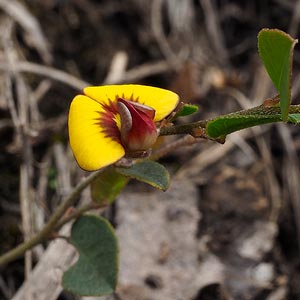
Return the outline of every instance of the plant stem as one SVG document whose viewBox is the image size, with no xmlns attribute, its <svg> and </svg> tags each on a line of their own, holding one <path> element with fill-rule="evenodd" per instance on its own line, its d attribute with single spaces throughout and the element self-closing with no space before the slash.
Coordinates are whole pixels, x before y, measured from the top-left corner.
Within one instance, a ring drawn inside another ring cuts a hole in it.
<svg viewBox="0 0 300 300">
<path fill-rule="evenodd" d="M 247 116 L 252 116 L 256 117 L 263 116 L 276 116 L 278 120 L 277 121 L 281 121 L 281 112 L 280 107 L 268 107 L 263 104 L 256 107 L 250 109 L 244 110 L 239 111 L 216 117 L 216 118 L 206 120 L 202 120 L 192 123 L 178 125 L 161 127 L 160 131 L 160 135 L 163 136 L 168 135 L 189 134 L 196 137 L 201 137 L 208 138 L 204 136 L 206 135 L 200 136 L 195 135 L 196 129 L 205 129 L 208 122 L 213 121 L 221 117 L 225 118 L 228 117 L 240 115 Z M 289 110 L 289 114 L 293 114 L 300 113 L 300 105 L 291 105 Z M 269 123 L 276 122 L 274 121 L 270 121 Z M 212 139 L 214 140 L 218 142 L 218 140 Z"/>
<path fill-rule="evenodd" d="M 0 266 L 7 264 L 20 257 L 28 250 L 32 248 L 47 239 L 52 232 L 55 228 L 58 222 L 64 214 L 69 207 L 74 203 L 82 191 L 97 177 L 99 173 L 103 171 L 103 169 L 98 171 L 91 174 L 75 187 L 69 196 L 66 197 L 58 207 L 47 223 L 45 225 L 41 231 L 27 241 L 26 241 L 19 245 L 15 248 L 0 256 Z"/>
<path fill-rule="evenodd" d="M 64 225 L 73 219 L 75 219 L 79 217 L 85 213 L 86 212 L 91 211 L 89 210 L 101 209 L 103 210 L 107 205 L 100 204 L 92 202 L 91 202 L 77 209 L 69 215 L 63 218 L 56 224 L 55 229 L 56 230 L 58 230 Z"/>
<path fill-rule="evenodd" d="M 161 136 L 168 135 L 187 134 L 192 134 L 193 136 L 193 130 L 197 129 L 198 128 L 205 128 L 209 120 L 201 120 L 193 123 L 178 125 L 171 126 L 169 127 L 167 126 L 160 129 L 160 134 Z"/>
<path fill-rule="evenodd" d="M 169 153 L 183 146 L 187 146 L 196 143 L 196 139 L 190 135 L 185 135 L 185 136 L 173 142 L 168 144 L 156 151 L 152 154 L 150 155 L 149 159 L 154 160 L 154 161 L 158 160 Z"/>
</svg>

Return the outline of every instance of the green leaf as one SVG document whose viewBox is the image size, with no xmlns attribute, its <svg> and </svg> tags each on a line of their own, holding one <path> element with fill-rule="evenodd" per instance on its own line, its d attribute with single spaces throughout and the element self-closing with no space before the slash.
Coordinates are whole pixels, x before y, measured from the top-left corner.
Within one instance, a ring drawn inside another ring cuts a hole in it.
<svg viewBox="0 0 300 300">
<path fill-rule="evenodd" d="M 118 250 L 117 239 L 113 229 L 107 220 L 101 217 L 89 215 L 80 217 L 73 225 L 71 232 L 71 243 L 75 246 L 79 253 L 79 259 L 71 268 L 64 273 L 62 284 L 65 289 L 75 294 L 82 296 L 99 296 L 113 293 L 116 287 L 118 270 Z"/>
<path fill-rule="evenodd" d="M 113 202 L 122 190 L 126 185 L 128 181 L 128 178 L 121 174 L 116 171 L 114 167 L 110 166 L 103 170 L 91 184 L 91 196 L 93 200 L 97 203 L 102 204 L 109 204 Z"/>
<path fill-rule="evenodd" d="M 280 103 L 282 119 L 283 121 L 287 121 L 291 97 L 291 77 L 292 69 L 293 49 L 297 41 L 290 36 L 284 32 L 276 29 L 264 29 L 259 32 L 258 37 L 258 47 L 260 56 L 268 73 L 280 96 Z"/>
<path fill-rule="evenodd" d="M 214 138 L 220 138 L 224 139 L 226 135 L 239 130 L 259 125 L 283 121 L 282 119 L 280 107 L 276 106 L 267 106 L 263 103 L 262 105 L 246 110 L 231 113 L 227 115 L 221 116 L 209 121 L 206 126 L 206 133 L 209 137 Z M 300 122 L 300 105 L 291 105 L 290 110 L 291 113 L 288 116 L 288 122 L 296 124 Z"/>
<path fill-rule="evenodd" d="M 289 114 L 288 121 L 292 123 L 296 124 L 300 123 L 300 114 L 298 113 L 294 113 L 296 114 Z"/>
<path fill-rule="evenodd" d="M 136 179 L 140 181 L 148 184 L 158 189 L 165 191 L 169 186 L 170 179 L 169 174 L 165 167 L 158 163 L 150 160 L 145 160 L 135 164 L 129 168 L 116 168 L 116 171 L 123 175 Z"/>
<path fill-rule="evenodd" d="M 219 117 L 208 122 L 206 126 L 206 133 L 209 137 L 216 138 L 222 137 L 223 139 L 226 135 L 239 130 L 255 126 L 260 125 L 282 121 L 281 113 L 279 107 L 270 107 L 268 108 L 263 105 L 259 106 L 251 109 L 233 113 L 223 116 Z"/>
<path fill-rule="evenodd" d="M 199 109 L 197 105 L 187 104 L 183 104 L 183 105 L 179 111 L 175 114 L 174 119 L 176 119 L 176 118 L 190 115 L 198 111 L 198 109 Z"/>
</svg>

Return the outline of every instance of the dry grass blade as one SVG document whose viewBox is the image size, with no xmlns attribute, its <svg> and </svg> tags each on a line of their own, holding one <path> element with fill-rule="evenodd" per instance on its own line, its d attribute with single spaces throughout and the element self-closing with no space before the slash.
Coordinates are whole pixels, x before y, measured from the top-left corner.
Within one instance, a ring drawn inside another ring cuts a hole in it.
<svg viewBox="0 0 300 300">
<path fill-rule="evenodd" d="M 74 88 L 74 89 L 81 90 L 85 87 L 91 85 L 90 83 L 86 82 L 75 77 L 67 73 L 57 69 L 39 64 L 22 61 L 18 61 L 14 67 L 14 71 L 18 72 L 31 73 L 37 74 L 66 84 Z M 7 63 L 6 61 L 0 61 L 0 69 L 6 71 L 10 69 L 10 67 Z"/>
<path fill-rule="evenodd" d="M 73 76 L 63 71 L 50 67 L 34 63 L 22 61 L 19 61 L 14 68 L 16 72 L 37 74 L 55 81 L 61 82 L 77 90 L 81 90 L 85 87 L 93 85 L 91 83 L 84 81 Z M 172 70 L 169 64 L 165 61 L 157 61 L 159 62 L 149 63 L 143 64 L 136 67 L 123 73 L 122 77 L 114 78 L 107 78 L 103 84 L 118 84 L 138 81 L 146 77 L 168 72 Z M 0 60 L 0 70 L 6 71 L 9 70 L 9 66 L 6 61 Z"/>
<path fill-rule="evenodd" d="M 30 120 L 28 115 L 29 109 L 28 89 L 24 80 L 19 73 L 15 72 L 15 66 L 18 55 L 11 38 L 13 30 L 13 23 L 8 20 L 5 34 L 2 36 L 2 40 L 4 49 L 4 53 L 10 65 L 10 74 L 6 75 L 10 84 L 6 87 L 11 91 L 7 91 L 9 106 L 11 109 L 11 114 L 16 120 L 14 121 L 15 125 L 15 129 L 16 141 L 20 144 L 16 145 L 18 147 L 22 145 L 23 149 L 22 154 L 22 161 L 20 167 L 20 179 L 19 194 L 22 219 L 22 228 L 24 237 L 24 241 L 28 241 L 32 234 L 32 218 L 31 214 L 32 198 L 32 177 L 33 173 L 32 164 L 33 159 L 32 154 L 32 149 L 28 140 L 29 124 Z M 31 250 L 25 253 L 25 278 L 29 278 L 32 268 L 32 254 Z M 31 300 L 32 295 L 30 286 L 26 291 L 25 298 L 27 300 Z M 13 97 L 14 91 L 16 95 L 17 105 L 14 105 L 14 101 Z M 12 80 L 14 81 L 16 90 L 13 89 Z"/>
<path fill-rule="evenodd" d="M 286 160 L 285 173 L 283 176 L 284 180 L 284 184 L 287 188 L 289 192 L 289 196 L 293 209 L 296 227 L 297 227 L 297 239 L 299 250 L 300 248 L 300 188 L 299 184 L 300 172 L 300 165 L 299 160 L 295 146 L 294 142 L 288 129 L 284 126 L 280 126 L 279 123 L 277 127 L 284 146 L 287 156 Z"/>
<path fill-rule="evenodd" d="M 163 0 L 154 0 L 152 4 L 151 17 L 151 24 L 154 35 L 157 41 L 161 51 L 165 57 L 165 58 L 170 65 L 177 71 L 180 66 L 180 62 L 178 62 L 178 58 L 177 56 L 173 51 L 171 47 L 168 42 L 163 30 L 163 21 L 162 14 Z"/>
<path fill-rule="evenodd" d="M 126 52 L 124 52 L 120 51 L 115 54 L 111 62 L 110 69 L 107 75 L 105 81 L 104 79 L 104 84 L 108 84 L 114 82 L 119 82 L 124 78 L 124 74 L 127 66 L 128 60 L 128 56 Z"/>
<path fill-rule="evenodd" d="M 221 65 L 225 66 L 229 66 L 228 54 L 225 45 L 223 35 L 221 30 L 218 16 L 215 7 L 215 1 L 213 0 L 201 0 L 199 1 L 203 9 L 205 17 L 206 28 L 212 43 L 215 49 L 216 53 L 216 57 Z"/>
<path fill-rule="evenodd" d="M 236 144 L 230 136 L 224 145 L 218 145 L 220 144 L 210 146 L 209 148 L 201 152 L 194 157 L 188 162 L 176 173 L 176 178 L 181 179 L 186 178 L 190 178 L 197 181 L 197 176 L 207 168 L 212 165 L 216 163 L 236 147 Z M 252 135 L 251 131 L 246 130 L 239 133 L 239 136 L 244 139 L 251 137 Z"/>
<path fill-rule="evenodd" d="M 30 300 L 56 300 L 62 289 L 60 282 L 62 274 L 74 261 L 76 254 L 74 248 L 63 239 L 59 239 L 50 243 L 42 258 L 39 261 L 27 281 L 25 281 L 21 287 L 11 300 L 23 300 L 25 297 L 27 289 L 31 287 L 34 296 Z M 66 235 L 70 232 L 70 224 L 63 227 L 60 233 Z"/>
<path fill-rule="evenodd" d="M 27 34 L 28 42 L 32 44 L 37 50 L 40 54 L 43 59 L 46 63 L 50 63 L 52 61 L 52 57 L 49 50 L 48 44 L 39 24 L 35 17 L 32 15 L 22 3 L 16 0 L 0 0 L 0 8 L 6 12 L 6 13 L 23 27 Z"/>
<path fill-rule="evenodd" d="M 57 176 L 58 180 L 58 193 L 62 196 L 64 196 L 70 193 L 71 189 L 70 169 L 68 160 L 66 160 L 66 152 L 61 143 L 56 143 L 53 145 L 53 149 L 56 166 L 58 174 Z"/>
</svg>

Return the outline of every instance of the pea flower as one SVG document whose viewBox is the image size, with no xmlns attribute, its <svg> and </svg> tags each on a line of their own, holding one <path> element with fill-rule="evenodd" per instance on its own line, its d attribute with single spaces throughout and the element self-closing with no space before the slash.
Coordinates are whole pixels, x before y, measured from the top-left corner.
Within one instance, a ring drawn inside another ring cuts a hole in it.
<svg viewBox="0 0 300 300">
<path fill-rule="evenodd" d="M 125 156 L 131 156 L 149 150 L 155 142 L 158 136 L 158 132 L 155 122 L 161 121 L 174 110 L 179 100 L 178 95 L 168 90 L 149 86 L 130 84 L 126 85 L 119 85 L 97 86 L 84 88 L 83 95 L 77 95 L 73 100 L 70 107 L 68 122 L 70 145 L 77 162 L 82 169 L 89 171 L 93 171 L 114 163 Z"/>
</svg>

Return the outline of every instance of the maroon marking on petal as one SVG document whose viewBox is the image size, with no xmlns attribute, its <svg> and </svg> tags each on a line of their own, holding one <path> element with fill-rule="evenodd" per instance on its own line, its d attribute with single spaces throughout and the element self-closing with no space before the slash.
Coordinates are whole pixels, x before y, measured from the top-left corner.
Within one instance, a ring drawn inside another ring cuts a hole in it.
<svg viewBox="0 0 300 300">
<path fill-rule="evenodd" d="M 114 114 L 114 115 L 118 114 L 117 102 L 115 101 L 111 101 L 113 100 L 109 99 L 109 104 L 105 104 L 101 103 L 102 106 L 105 110 L 110 112 Z"/>
<path fill-rule="evenodd" d="M 109 104 L 101 104 L 105 111 L 103 112 L 98 112 L 100 117 L 96 119 L 96 123 L 94 124 L 98 124 L 100 128 L 101 126 L 101 130 L 105 135 L 105 136 L 114 140 L 119 143 L 121 143 L 121 137 L 120 132 L 115 120 L 114 119 L 115 117 L 118 113 L 117 106 L 116 102 L 109 100 Z"/>
<path fill-rule="evenodd" d="M 122 93 L 122 98 L 117 93 L 113 102 L 110 98 L 108 104 L 100 103 L 104 110 L 103 112 L 98 111 L 99 117 L 95 119 L 95 124 L 99 125 L 99 127 L 106 137 L 110 138 L 119 143 L 129 150 L 134 150 L 130 148 L 141 150 L 145 149 L 139 149 L 140 147 L 147 148 L 153 144 L 157 137 L 156 127 L 153 120 L 155 114 L 155 110 L 145 105 L 139 101 L 139 97 L 134 97 L 133 92 L 129 98 Z M 134 128 L 130 131 L 129 136 L 130 134 L 129 140 L 122 138 L 120 130 L 117 125 L 115 119 L 116 115 L 120 115 L 118 107 L 118 101 L 128 103 L 126 106 L 130 106 L 132 110 L 131 115 L 133 112 L 134 118 Z"/>
</svg>

